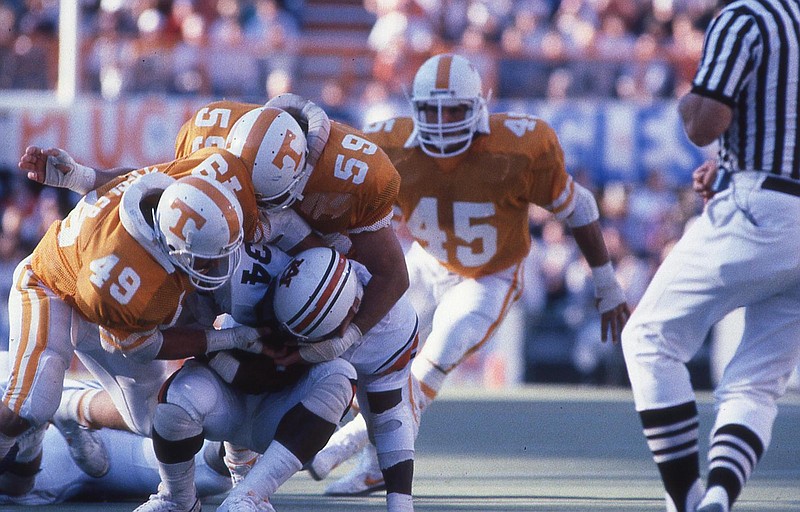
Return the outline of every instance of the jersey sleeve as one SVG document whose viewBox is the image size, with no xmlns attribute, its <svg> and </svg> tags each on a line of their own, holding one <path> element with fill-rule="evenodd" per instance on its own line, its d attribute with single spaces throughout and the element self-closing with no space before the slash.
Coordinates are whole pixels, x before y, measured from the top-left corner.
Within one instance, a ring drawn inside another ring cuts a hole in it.
<svg viewBox="0 0 800 512">
<path fill-rule="evenodd" d="M 763 39 L 759 31 L 759 26 L 751 13 L 745 9 L 726 8 L 709 25 L 705 38 L 703 51 L 698 70 L 692 82 L 692 92 L 704 96 L 717 100 L 731 107 L 735 106 L 735 99 L 739 96 L 739 92 L 757 68 L 758 55 L 762 53 Z"/>
<path fill-rule="evenodd" d="M 554 214 L 561 221 L 571 213 L 573 207 L 574 187 L 571 176 L 566 172 L 563 150 L 555 132 L 547 123 L 540 119 L 536 119 L 534 129 L 526 133 L 522 143 L 528 162 L 528 180 L 527 201 L 542 207 Z"/>
</svg>

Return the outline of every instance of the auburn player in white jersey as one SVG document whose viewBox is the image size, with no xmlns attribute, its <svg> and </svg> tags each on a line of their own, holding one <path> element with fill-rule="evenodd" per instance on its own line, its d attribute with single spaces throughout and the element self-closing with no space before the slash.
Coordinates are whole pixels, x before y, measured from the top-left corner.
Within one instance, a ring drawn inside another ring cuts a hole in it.
<svg viewBox="0 0 800 512">
<path fill-rule="evenodd" d="M 162 330 L 174 324 L 182 312 L 185 296 L 196 289 L 212 290 L 224 284 L 237 266 L 236 256 L 243 238 L 242 209 L 234 194 L 219 182 L 196 175 L 176 179 L 163 173 L 144 170 L 120 179 L 101 194 L 93 192 L 84 197 L 63 221 L 55 221 L 31 255 L 17 266 L 9 303 L 12 320 L 10 342 L 11 363 L 8 385 L 0 406 L 0 453 L 12 466 L 0 476 L 0 487 L 8 494 L 23 494 L 31 488 L 41 457 L 41 442 L 30 443 L 30 451 L 12 450 L 19 435 L 32 428 L 40 442 L 46 425 L 58 407 L 65 372 L 75 354 L 109 392 L 130 429 L 149 435 L 155 393 L 165 378 L 165 361 L 235 346 L 258 351 L 260 334 L 257 330 L 228 332 L 208 331 L 207 336 L 189 340 L 162 334 Z"/>
<path fill-rule="evenodd" d="M 130 432 L 113 429 L 103 429 L 96 432 L 106 448 L 113 463 L 102 476 L 92 477 L 83 472 L 72 459 L 68 443 L 55 428 L 48 428 L 44 434 L 42 463 L 33 487 L 29 492 L 19 496 L 0 495 L 0 505 L 18 505 L 35 506 L 50 505 L 89 496 L 94 500 L 114 501 L 136 499 L 148 495 L 159 483 L 158 467 L 150 439 Z M 217 495 L 228 491 L 231 486 L 231 479 L 221 455 L 219 443 L 207 441 L 195 458 L 197 490 L 200 497 Z M 65 383 L 65 390 L 100 391 L 100 384 L 94 381 L 74 381 L 68 379 Z M 20 450 L 28 450 L 26 444 L 34 436 L 24 435 L 18 439 Z"/>
<path fill-rule="evenodd" d="M 359 131 L 344 124 L 328 120 L 322 111 L 312 103 L 291 93 L 271 99 L 264 107 L 242 112 L 252 105 L 217 102 L 204 107 L 183 126 L 176 142 L 176 153 L 218 144 L 227 126 L 231 126 L 227 136 L 226 147 L 267 178 L 259 192 L 259 205 L 271 215 L 291 207 L 315 231 L 325 237 L 345 235 L 352 244 L 349 255 L 367 268 L 372 277 L 366 286 L 359 310 L 343 332 L 317 343 L 304 345 L 287 356 L 272 354 L 283 364 L 329 360 L 343 353 L 386 316 L 406 289 L 408 281 L 402 250 L 391 225 L 394 204 L 400 184 L 400 178 L 386 154 Z M 273 154 L 263 150 L 264 141 L 273 138 L 275 107 L 291 113 L 307 127 L 308 164 L 297 173 L 277 172 Z M 413 475 L 413 456 L 399 462 L 392 456 L 380 454 L 379 461 L 380 470 L 389 470 L 391 475 L 387 487 L 391 510 L 402 510 L 401 501 L 411 508 L 411 483 Z M 390 410 L 403 401 L 401 390 L 371 394 L 374 410 Z"/>
<path fill-rule="evenodd" d="M 305 465 L 330 437 L 349 403 L 342 400 L 342 383 L 347 384 L 341 365 L 346 361 L 356 369 L 350 378 L 358 377 L 358 392 L 363 402 L 369 404 L 368 394 L 406 394 L 411 361 L 417 349 L 417 317 L 407 299 L 403 299 L 355 346 L 350 347 L 340 359 L 315 365 L 293 388 L 254 396 L 255 373 L 242 367 L 251 361 L 235 358 L 230 352 L 216 353 L 210 363 L 216 374 L 196 363 L 187 363 L 170 382 L 156 411 L 154 430 L 160 434 L 162 426 L 169 426 L 169 441 L 162 435 L 154 436 L 156 451 L 165 463 L 160 466 L 164 478 L 160 492 L 138 510 L 144 512 L 168 505 L 175 511 L 191 510 L 197 499 L 193 492 L 191 479 L 184 476 L 191 471 L 193 451 L 200 448 L 199 436 L 228 440 L 264 454 L 230 493 L 219 510 L 237 510 L 247 504 L 254 510 L 272 510 L 269 499 L 283 482 Z M 302 343 L 314 343 L 340 328 L 356 307 L 371 276 L 363 266 L 330 248 L 314 248 L 302 252 L 292 259 L 276 248 L 266 245 L 245 244 L 241 265 L 229 284 L 213 293 L 217 307 L 230 313 L 230 321 L 255 325 L 274 318 L 292 338 Z M 407 397 L 388 410 L 368 410 L 377 444 L 390 460 L 402 461 L 413 457 L 414 423 Z M 411 510 L 394 505 L 394 496 L 389 503 L 389 510 Z M 195 447 L 187 452 L 188 443 Z"/>
<path fill-rule="evenodd" d="M 412 366 L 413 402 L 420 414 L 437 395 L 449 372 L 488 341 L 523 288 L 522 262 L 531 247 L 527 212 L 531 203 L 547 209 L 571 228 L 577 244 L 592 269 L 598 307 L 601 314 L 601 338 L 618 341 L 629 310 L 610 263 L 598 222 L 598 210 L 594 197 L 566 172 L 562 150 L 554 130 L 544 120 L 528 114 L 489 114 L 476 68 L 460 55 L 444 54 L 432 57 L 421 66 L 414 79 L 411 101 L 414 115 L 372 124 L 364 132 L 387 153 L 403 179 L 397 201 L 398 211 L 414 241 L 406 255 L 411 285 L 408 293 L 420 317 L 421 351 Z M 310 466 L 312 477 L 322 478 L 366 443 L 365 426 L 359 418 L 338 431 Z M 372 454 L 368 450 L 352 473 L 327 488 L 330 494 L 363 494 L 384 488 Z"/>
</svg>

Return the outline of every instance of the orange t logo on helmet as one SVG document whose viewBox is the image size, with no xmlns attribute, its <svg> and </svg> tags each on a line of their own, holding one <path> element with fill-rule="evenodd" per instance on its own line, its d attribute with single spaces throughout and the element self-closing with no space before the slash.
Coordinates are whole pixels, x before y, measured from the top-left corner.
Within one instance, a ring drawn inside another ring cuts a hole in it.
<svg viewBox="0 0 800 512">
<path fill-rule="evenodd" d="M 284 162 L 286 157 L 290 158 L 294 163 L 294 167 L 290 170 L 293 172 L 297 170 L 300 165 L 303 158 L 303 154 L 292 147 L 292 142 L 297 138 L 297 134 L 292 131 L 287 129 L 282 144 L 273 160 L 273 164 L 280 169 L 284 169 Z"/>
<path fill-rule="evenodd" d="M 206 219 L 190 206 L 179 198 L 175 198 L 170 205 L 171 208 L 179 210 L 181 213 L 175 225 L 170 227 L 170 231 L 181 239 L 189 242 L 184 235 L 184 230 L 186 225 L 189 220 L 193 221 L 197 229 L 202 229 L 206 221 Z"/>
</svg>

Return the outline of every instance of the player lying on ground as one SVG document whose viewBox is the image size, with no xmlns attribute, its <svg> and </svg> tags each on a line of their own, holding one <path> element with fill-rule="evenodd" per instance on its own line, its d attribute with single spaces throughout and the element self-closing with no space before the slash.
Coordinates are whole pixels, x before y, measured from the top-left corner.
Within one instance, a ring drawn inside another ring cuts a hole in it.
<svg viewBox="0 0 800 512">
<path fill-rule="evenodd" d="M 41 506 L 82 499 L 114 501 L 145 498 L 159 483 L 158 465 L 153 453 L 152 442 L 149 438 L 122 430 L 104 429 L 93 432 L 102 451 L 95 456 L 106 461 L 105 473 L 98 477 L 92 477 L 80 469 L 72 458 L 68 442 L 57 429 L 51 426 L 44 432 L 42 465 L 32 489 L 26 493 L 19 496 L 0 495 L 0 504 Z M 220 443 L 207 442 L 195 458 L 197 490 L 200 497 L 217 495 L 228 491 L 231 486 L 231 478 L 222 459 Z M 96 381 L 74 381 L 67 378 L 64 390 L 85 391 L 102 389 Z M 19 439 L 20 450 L 25 451 L 30 448 L 25 444 L 32 440 L 33 431 Z"/>
</svg>

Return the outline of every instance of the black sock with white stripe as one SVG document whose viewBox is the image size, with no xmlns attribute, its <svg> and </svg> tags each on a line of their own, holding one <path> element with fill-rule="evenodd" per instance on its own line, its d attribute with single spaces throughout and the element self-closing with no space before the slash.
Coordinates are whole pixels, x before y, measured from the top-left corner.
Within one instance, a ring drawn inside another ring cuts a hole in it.
<svg viewBox="0 0 800 512">
<path fill-rule="evenodd" d="M 698 438 L 698 419 L 696 403 L 693 401 L 667 408 L 646 410 L 640 412 L 643 429 L 649 447 L 660 472 L 665 489 L 675 506 L 678 512 L 686 512 L 686 503 L 688 494 L 699 477 Z"/>
<path fill-rule="evenodd" d="M 717 486 L 723 487 L 727 493 L 729 502 L 728 508 L 734 503 L 763 453 L 765 448 L 759 437 L 751 429 L 739 424 L 726 424 L 715 431 L 712 437 L 708 456 L 709 462 L 708 489 Z"/>
</svg>

